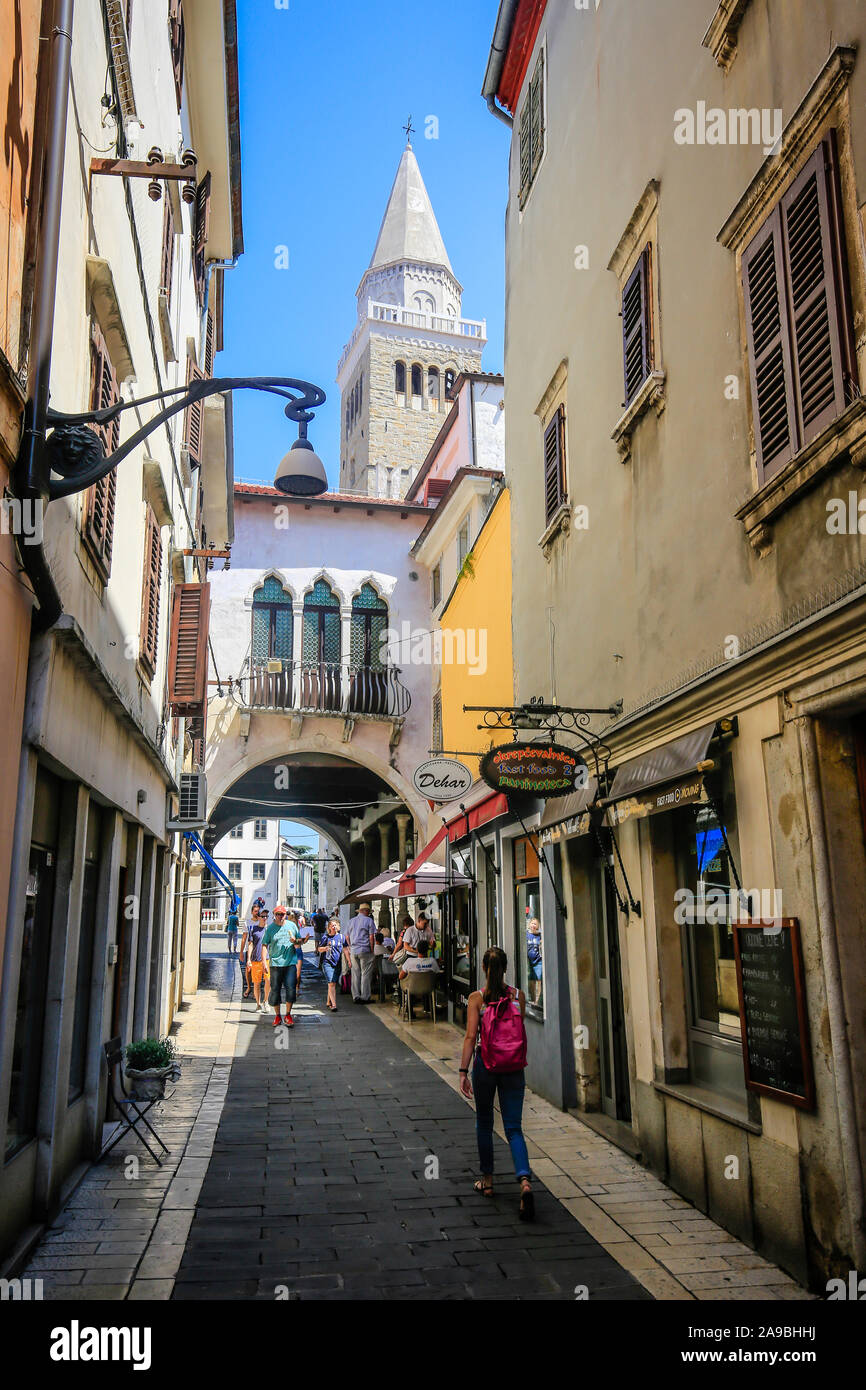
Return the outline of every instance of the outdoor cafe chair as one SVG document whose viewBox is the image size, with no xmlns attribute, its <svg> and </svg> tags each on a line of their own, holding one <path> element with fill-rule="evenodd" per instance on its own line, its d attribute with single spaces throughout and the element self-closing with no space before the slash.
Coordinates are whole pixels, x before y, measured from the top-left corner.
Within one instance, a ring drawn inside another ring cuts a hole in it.
<svg viewBox="0 0 866 1390">
<path fill-rule="evenodd" d="M 412 1023 L 412 1000 L 420 998 L 429 999 L 432 1013 L 432 1021 L 436 1024 L 436 986 L 439 974 L 432 972 L 409 972 L 402 982 L 401 1016 L 404 1012 L 408 1021 Z"/>
</svg>

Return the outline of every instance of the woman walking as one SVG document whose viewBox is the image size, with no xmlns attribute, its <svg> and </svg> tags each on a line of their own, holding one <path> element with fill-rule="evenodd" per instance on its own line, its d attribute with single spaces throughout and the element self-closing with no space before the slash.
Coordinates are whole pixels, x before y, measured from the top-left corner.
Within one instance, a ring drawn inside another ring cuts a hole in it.
<svg viewBox="0 0 866 1390">
<path fill-rule="evenodd" d="M 460 1068 L 460 1089 L 468 1099 L 475 1095 L 476 1111 L 476 1130 L 482 1176 L 473 1186 L 487 1198 L 493 1195 L 494 1150 L 493 1145 L 494 1100 L 498 1092 L 503 1123 L 520 1189 L 520 1220 L 533 1220 L 534 1204 L 527 1147 L 522 1131 L 522 1113 L 525 1090 L 526 1045 L 524 993 L 506 985 L 507 956 L 501 948 L 491 947 L 484 956 L 485 989 L 469 995 L 467 1023 Z"/>
<path fill-rule="evenodd" d="M 337 1011 L 336 998 L 337 980 L 351 967 L 347 941 L 340 929 L 340 921 L 336 918 L 332 918 L 328 921 L 325 935 L 317 949 L 323 961 L 323 968 L 328 982 L 327 989 L 327 1007 L 332 1011 Z"/>
</svg>

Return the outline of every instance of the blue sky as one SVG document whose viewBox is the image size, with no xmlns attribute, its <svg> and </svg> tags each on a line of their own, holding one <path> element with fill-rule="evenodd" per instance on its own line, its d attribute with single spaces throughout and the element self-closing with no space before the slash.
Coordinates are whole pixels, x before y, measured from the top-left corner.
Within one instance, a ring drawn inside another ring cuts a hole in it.
<svg viewBox="0 0 866 1390">
<path fill-rule="evenodd" d="M 226 277 L 225 351 L 218 357 L 218 373 L 298 376 L 321 386 L 329 396 L 309 434 L 335 486 L 339 467 L 339 402 L 334 378 L 337 362 L 355 323 L 355 290 L 368 263 L 405 140 L 402 128 L 412 113 L 415 148 L 455 273 L 464 287 L 463 316 L 488 319 L 484 369 L 498 372 L 503 366 L 504 270 L 503 234 L 509 131 L 489 114 L 480 91 L 497 9 L 496 0 L 467 0 L 454 7 L 397 6 L 377 0 L 289 0 L 286 10 L 267 0 L 241 0 L 238 6 L 245 255 Z M 271 482 L 278 462 L 296 436 L 277 400 L 260 393 L 240 392 L 235 395 L 235 472 L 238 479 Z M 275 269 L 275 247 L 288 246 L 289 270 Z M 425 117 L 438 117 L 439 139 L 425 139 Z"/>
</svg>

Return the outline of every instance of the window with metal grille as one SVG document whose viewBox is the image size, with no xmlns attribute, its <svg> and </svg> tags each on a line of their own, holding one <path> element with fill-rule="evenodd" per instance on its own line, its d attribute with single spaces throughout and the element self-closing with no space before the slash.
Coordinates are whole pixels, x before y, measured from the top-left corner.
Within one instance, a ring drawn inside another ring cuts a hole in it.
<svg viewBox="0 0 866 1390">
<path fill-rule="evenodd" d="M 82 512 L 82 536 L 85 546 L 103 581 L 107 581 L 111 568 L 116 492 L 116 470 L 113 470 L 88 489 L 84 496 Z M 109 407 L 120 399 L 119 387 L 104 338 L 97 324 L 93 322 L 91 326 L 91 372 L 90 405 L 93 410 Z M 116 419 L 109 424 L 91 426 L 102 441 L 106 455 L 110 454 L 119 446 L 120 422 Z"/>
<path fill-rule="evenodd" d="M 643 251 L 623 290 L 621 307 L 623 350 L 625 406 L 630 404 L 652 369 L 653 363 L 650 281 L 650 248 L 649 243 Z"/>
<path fill-rule="evenodd" d="M 244 834 L 244 822 L 230 829 L 229 838 L 234 839 L 242 839 Z"/>
<path fill-rule="evenodd" d="M 182 4 L 182 0 L 169 0 L 169 35 L 172 64 L 178 109 L 181 109 L 183 82 L 184 64 L 185 30 Z"/>
<path fill-rule="evenodd" d="M 256 819 L 254 822 L 254 831 L 253 835 L 254 839 L 267 839 L 267 819 Z"/>
<path fill-rule="evenodd" d="M 565 479 L 564 434 L 564 407 L 560 406 L 546 428 L 543 436 L 544 472 L 545 522 L 549 523 L 567 498 Z"/>
<path fill-rule="evenodd" d="M 759 482 L 775 473 L 841 413 L 857 391 L 835 131 L 829 131 L 743 253 L 742 270 L 754 431 Z"/>
<path fill-rule="evenodd" d="M 519 208 L 524 208 L 543 156 L 545 139 L 544 102 L 544 52 L 539 55 L 525 98 L 519 122 L 519 151 L 520 169 Z"/>
<path fill-rule="evenodd" d="M 443 747 L 443 736 L 441 691 L 436 691 L 433 696 L 432 705 L 432 718 L 431 751 L 435 753 L 441 752 Z"/>
<path fill-rule="evenodd" d="M 161 582 L 162 550 L 161 531 L 153 509 L 148 505 L 147 509 L 142 594 L 142 604 L 139 647 L 139 661 L 151 679 L 156 671 L 159 631 L 159 611 Z"/>
<path fill-rule="evenodd" d="M 262 665 L 271 660 L 281 659 L 285 670 L 292 658 L 293 634 L 292 597 L 274 576 L 268 576 L 253 595 L 251 659 L 254 666 Z"/>
<path fill-rule="evenodd" d="M 254 862 L 252 866 L 252 877 L 254 881 L 264 881 L 266 874 L 266 867 L 265 863 L 259 862 Z"/>
<path fill-rule="evenodd" d="M 327 581 L 321 579 L 316 582 L 312 591 L 306 595 L 304 603 L 302 651 L 303 662 L 311 664 L 339 664 L 341 657 L 340 610 L 338 601 Z"/>
<path fill-rule="evenodd" d="M 242 876 L 242 865 L 241 861 L 229 861 L 227 868 L 227 877 L 233 881 L 240 879 Z"/>
<path fill-rule="evenodd" d="M 384 668 L 383 653 L 383 636 L 388 627 L 388 606 L 371 584 L 365 583 L 353 600 L 351 624 L 351 663 L 353 667 L 380 670 Z"/>
</svg>

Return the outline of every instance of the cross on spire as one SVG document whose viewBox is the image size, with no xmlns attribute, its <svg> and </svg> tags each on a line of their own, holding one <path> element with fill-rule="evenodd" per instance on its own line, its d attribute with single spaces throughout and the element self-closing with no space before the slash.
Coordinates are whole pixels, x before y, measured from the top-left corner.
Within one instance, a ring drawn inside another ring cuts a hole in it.
<svg viewBox="0 0 866 1390">
<path fill-rule="evenodd" d="M 411 146 L 412 142 L 411 138 L 414 131 L 411 115 L 409 115 L 406 125 L 402 128 L 405 132 L 407 136 L 407 145 Z"/>
</svg>

